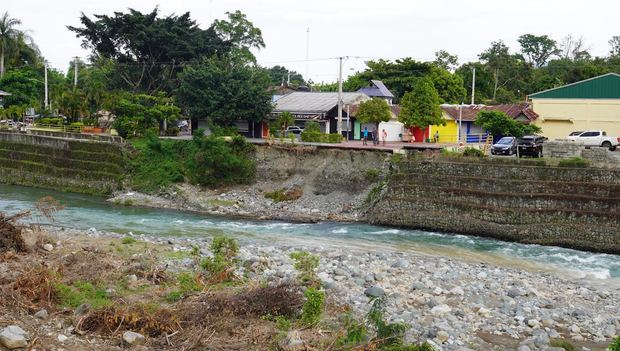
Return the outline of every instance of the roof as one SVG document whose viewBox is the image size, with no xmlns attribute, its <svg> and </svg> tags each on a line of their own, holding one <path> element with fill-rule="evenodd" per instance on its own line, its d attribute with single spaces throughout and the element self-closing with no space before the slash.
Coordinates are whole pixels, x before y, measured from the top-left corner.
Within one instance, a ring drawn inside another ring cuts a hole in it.
<svg viewBox="0 0 620 351">
<path fill-rule="evenodd" d="M 532 121 L 538 118 L 538 114 L 533 111 L 529 103 L 521 103 L 517 104 L 507 104 L 487 106 L 485 105 L 463 105 L 462 110 L 462 121 L 476 121 L 478 114 L 481 110 L 494 111 L 500 111 L 505 113 L 513 119 L 523 115 L 530 121 Z M 445 105 L 441 105 L 442 110 L 455 120 L 459 120 L 459 105 Z"/>
<path fill-rule="evenodd" d="M 277 113 L 286 111 L 300 113 L 324 113 L 328 112 L 338 105 L 338 92 L 294 92 L 284 96 L 277 100 L 273 112 Z M 343 104 L 354 104 L 368 99 L 369 97 L 363 93 L 355 92 L 347 92 L 343 94 Z"/>
<path fill-rule="evenodd" d="M 358 92 L 364 93 L 370 97 L 395 98 L 394 96 L 384 84 L 381 80 L 371 80 L 371 86 L 359 89 Z"/>
<path fill-rule="evenodd" d="M 562 86 L 546 90 L 529 95 L 529 98 L 542 98 L 573 99 L 620 99 L 620 75 L 616 73 L 610 73 Z"/>
<path fill-rule="evenodd" d="M 0 90 L 0 96 L 8 96 L 13 95 L 9 93 L 4 91 Z"/>
</svg>

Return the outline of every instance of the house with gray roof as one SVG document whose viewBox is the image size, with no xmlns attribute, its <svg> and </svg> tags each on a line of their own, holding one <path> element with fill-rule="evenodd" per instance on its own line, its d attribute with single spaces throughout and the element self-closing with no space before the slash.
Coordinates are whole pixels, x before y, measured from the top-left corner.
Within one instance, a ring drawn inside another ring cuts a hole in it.
<svg viewBox="0 0 620 351">
<path fill-rule="evenodd" d="M 372 98 L 378 98 L 385 99 L 389 105 L 392 105 L 392 101 L 394 96 L 390 91 L 384 84 L 381 80 L 371 80 L 369 87 L 362 88 L 357 91 L 363 93 Z"/>
<path fill-rule="evenodd" d="M 323 132 L 328 133 L 337 133 L 338 101 L 338 92 L 293 92 L 278 99 L 271 114 L 271 119 L 275 119 L 284 112 L 289 112 L 295 117 L 295 124 L 303 128 L 306 122 L 310 120 L 318 122 Z M 353 121 L 354 117 L 351 111 L 353 106 L 357 106 L 362 102 L 370 99 L 369 95 L 359 92 L 346 92 L 342 94 L 343 104 L 343 134 L 351 140 L 353 137 Z"/>
</svg>

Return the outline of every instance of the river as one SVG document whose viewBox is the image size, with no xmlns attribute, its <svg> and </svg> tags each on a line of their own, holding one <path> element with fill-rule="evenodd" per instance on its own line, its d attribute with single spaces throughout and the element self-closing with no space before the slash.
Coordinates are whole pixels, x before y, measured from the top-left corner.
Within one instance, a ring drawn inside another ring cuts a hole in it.
<svg viewBox="0 0 620 351">
<path fill-rule="evenodd" d="M 333 223 L 329 222 L 313 224 L 233 219 L 157 209 L 130 207 L 113 205 L 98 197 L 34 188 L 5 185 L 0 185 L 0 211 L 11 213 L 32 208 L 38 199 L 50 195 L 61 202 L 66 208 L 55 215 L 54 226 L 81 229 L 93 228 L 102 231 L 177 237 L 195 237 L 225 234 L 245 240 L 283 241 L 308 245 L 373 248 L 379 250 L 413 251 L 418 253 L 483 262 L 533 271 L 555 271 L 569 277 L 581 279 L 620 281 L 620 256 L 586 252 L 556 247 L 520 244 L 479 237 L 375 226 L 357 223 Z M 47 224 L 43 218 L 34 216 L 29 220 Z"/>
</svg>

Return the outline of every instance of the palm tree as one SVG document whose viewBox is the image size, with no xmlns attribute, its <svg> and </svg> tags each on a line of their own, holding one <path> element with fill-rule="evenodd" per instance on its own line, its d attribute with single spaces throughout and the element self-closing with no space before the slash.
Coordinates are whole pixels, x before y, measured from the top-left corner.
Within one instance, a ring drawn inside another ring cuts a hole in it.
<svg viewBox="0 0 620 351">
<path fill-rule="evenodd" d="M 5 12 L 0 18 L 0 78 L 2 78 L 5 72 L 5 54 L 11 49 L 17 45 L 20 37 L 22 38 L 23 32 L 15 27 L 21 25 L 21 20 L 14 18 L 9 17 L 8 12 Z"/>
</svg>

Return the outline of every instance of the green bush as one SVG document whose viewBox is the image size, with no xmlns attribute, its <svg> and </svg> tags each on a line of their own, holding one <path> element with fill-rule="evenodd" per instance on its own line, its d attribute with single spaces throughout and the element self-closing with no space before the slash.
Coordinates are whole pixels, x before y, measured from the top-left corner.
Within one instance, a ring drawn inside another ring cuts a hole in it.
<svg viewBox="0 0 620 351">
<path fill-rule="evenodd" d="M 308 288 L 304 293 L 305 298 L 306 296 L 306 301 L 302 307 L 301 318 L 300 317 L 301 322 L 304 326 L 311 327 L 316 325 L 320 320 L 323 309 L 325 297 L 325 293 L 321 291 L 317 290 L 313 288 Z"/>
<path fill-rule="evenodd" d="M 402 323 L 387 323 L 384 316 L 385 312 L 386 297 L 381 298 L 375 298 L 371 300 L 372 306 L 368 313 L 367 318 L 370 324 L 373 325 L 376 332 L 375 340 L 378 341 L 380 346 L 387 347 L 402 346 L 404 343 L 404 335 L 408 327 Z"/>
<path fill-rule="evenodd" d="M 365 176 L 368 181 L 372 183 L 376 182 L 379 178 L 380 172 L 379 174 L 379 170 L 372 168 L 368 169 L 367 169 L 365 173 Z"/>
<path fill-rule="evenodd" d="M 239 133 L 237 128 L 233 126 L 222 126 L 214 125 L 215 124 L 209 126 L 211 133 L 212 134 L 210 135 L 219 137 L 226 136 L 239 136 Z"/>
<path fill-rule="evenodd" d="M 232 277 L 232 274 L 236 267 L 236 260 L 235 258 L 238 252 L 238 242 L 234 239 L 223 236 L 219 236 L 214 238 L 210 246 L 210 249 L 214 256 L 206 258 L 201 261 L 201 266 L 207 273 L 209 280 L 213 283 L 217 283 L 230 281 Z"/>
<path fill-rule="evenodd" d="M 562 339 L 552 339 L 550 342 L 550 346 L 554 347 L 558 347 L 562 348 L 567 351 L 575 351 L 576 349 L 569 341 Z"/>
<path fill-rule="evenodd" d="M 131 244 L 136 243 L 137 240 L 134 238 L 130 236 L 125 236 L 127 237 L 123 237 L 121 241 L 122 244 Z"/>
<path fill-rule="evenodd" d="M 483 157 L 485 156 L 483 151 L 479 149 L 471 147 L 466 147 L 463 151 L 463 156 L 470 157 Z"/>
<path fill-rule="evenodd" d="M 617 336 L 614 340 L 610 345 L 608 349 L 610 350 L 608 351 L 620 351 L 620 336 Z"/>
<path fill-rule="evenodd" d="M 269 198 L 275 202 L 292 201 L 299 199 L 303 194 L 303 189 L 299 188 L 294 188 L 288 190 L 282 189 L 278 189 L 268 192 L 264 193 L 265 198 Z"/>
<path fill-rule="evenodd" d="M 337 133 L 333 133 L 328 135 L 328 142 L 331 143 L 341 143 L 343 140 L 343 136 L 340 134 Z"/>
<path fill-rule="evenodd" d="M 93 308 L 105 306 L 111 304 L 111 302 L 108 298 L 106 291 L 102 287 L 97 287 L 88 282 L 78 281 L 71 285 L 59 284 L 55 286 L 56 293 L 58 294 L 59 301 L 62 306 L 75 308 L 83 304 L 87 303 Z"/>
<path fill-rule="evenodd" d="M 574 158 L 569 158 L 560 160 L 558 165 L 559 167 L 576 168 L 586 168 L 590 165 L 589 161 L 580 157 L 572 157 Z"/>
<path fill-rule="evenodd" d="M 318 269 L 320 260 L 319 256 L 310 253 L 306 251 L 298 251 L 290 254 L 291 259 L 295 260 L 294 268 L 299 271 L 299 278 L 302 283 L 309 286 L 313 286 L 318 285 L 319 281 L 316 275 L 316 270 Z"/>
<path fill-rule="evenodd" d="M 64 118 L 60 117 L 45 117 L 37 120 L 37 124 L 50 125 L 63 125 L 65 121 Z"/>
<path fill-rule="evenodd" d="M 304 131 L 309 132 L 321 132 L 319 123 L 315 121 L 307 121 L 304 127 Z"/>
</svg>

